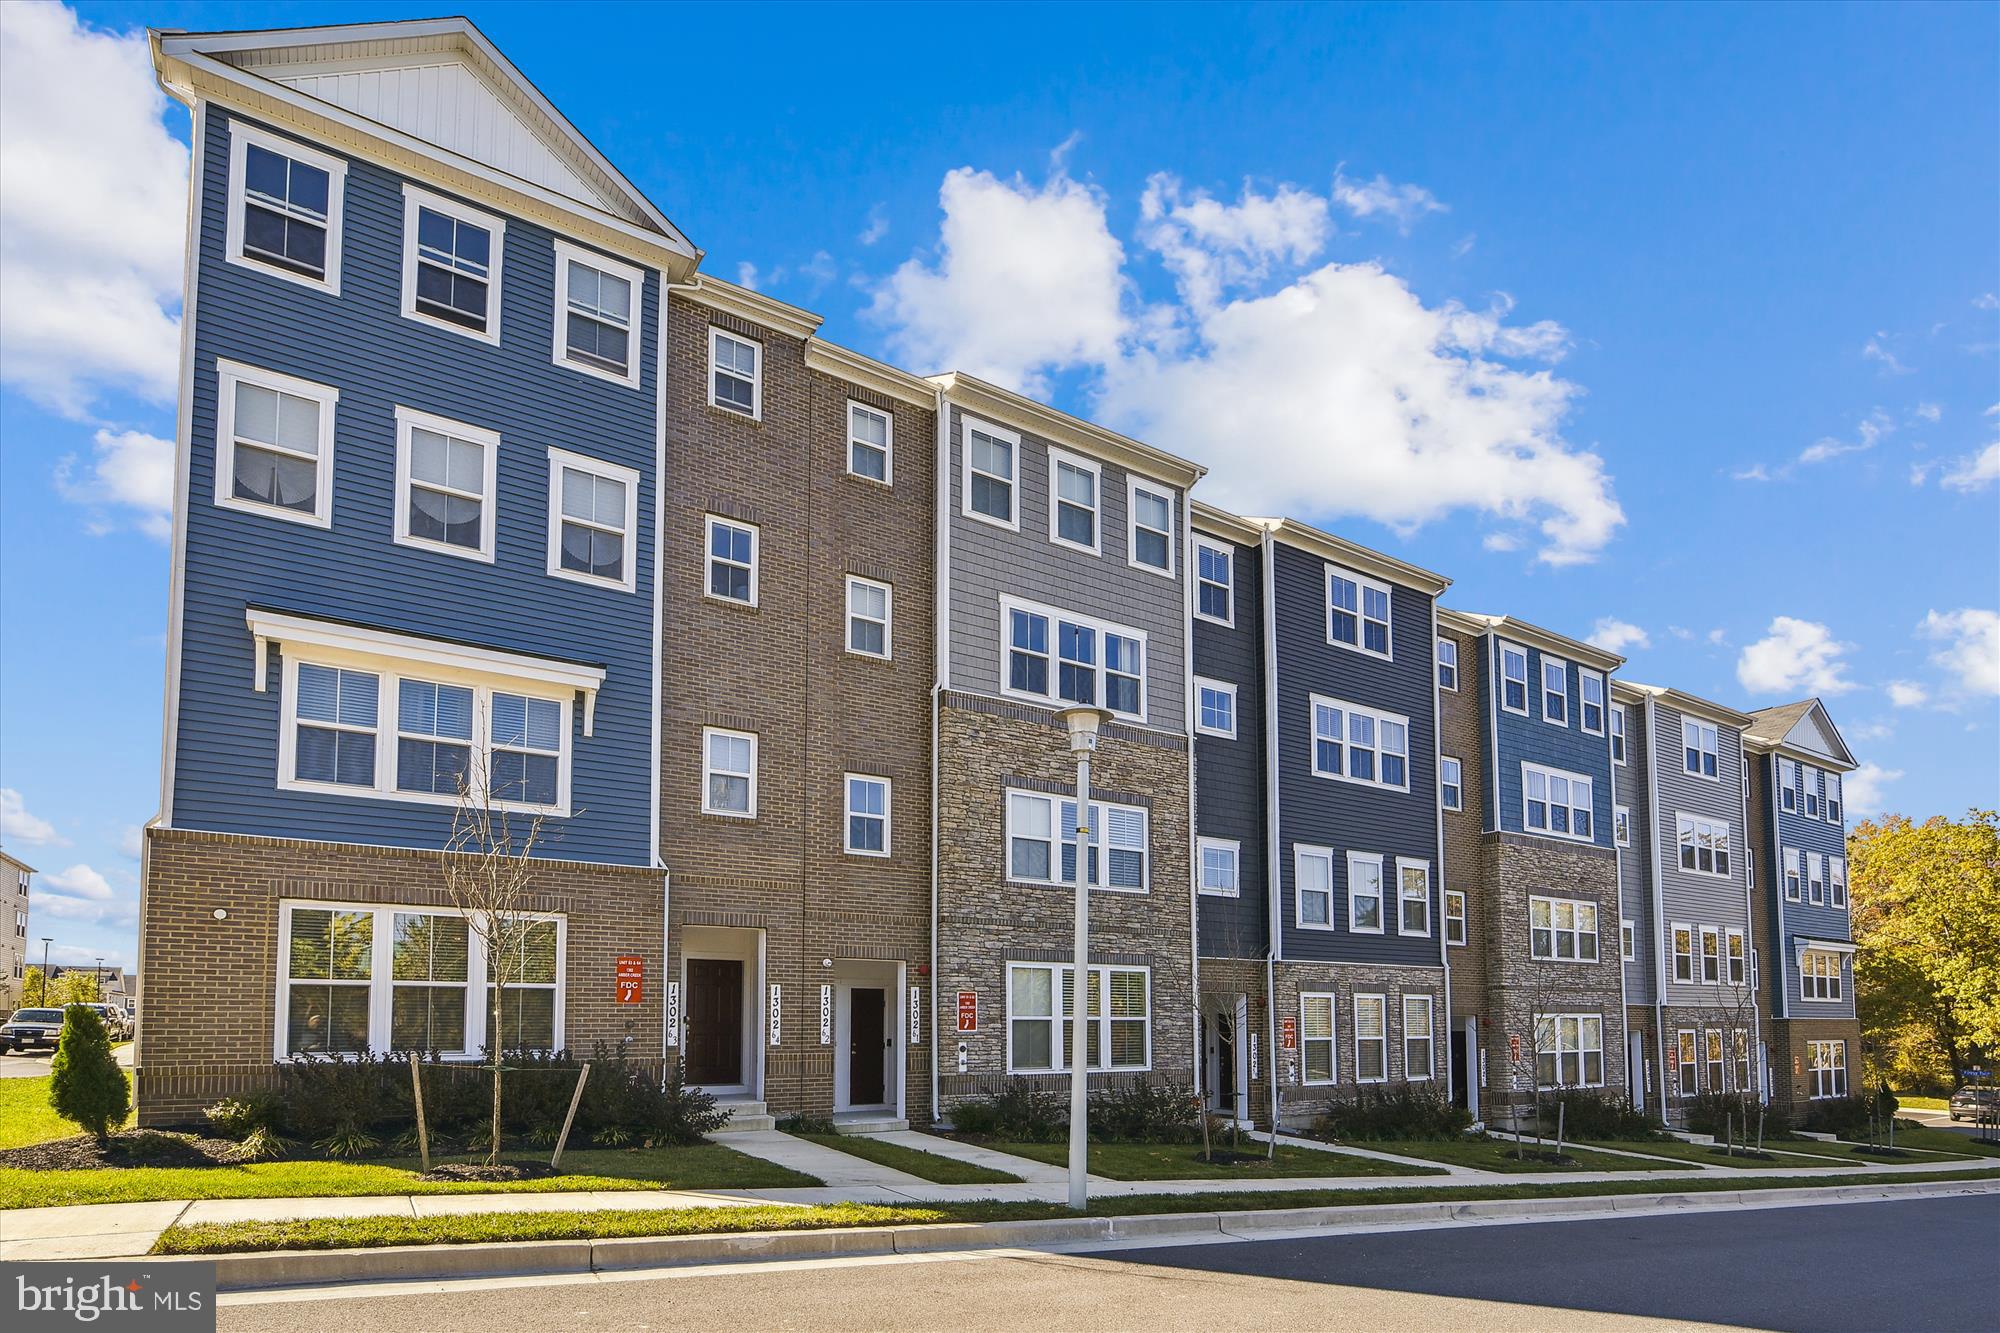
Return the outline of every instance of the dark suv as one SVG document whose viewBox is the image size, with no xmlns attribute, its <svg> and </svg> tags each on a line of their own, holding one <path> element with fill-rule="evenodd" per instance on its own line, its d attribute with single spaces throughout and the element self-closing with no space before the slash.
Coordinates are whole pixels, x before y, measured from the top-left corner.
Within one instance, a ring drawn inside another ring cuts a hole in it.
<svg viewBox="0 0 2000 1333">
<path fill-rule="evenodd" d="M 1990 1085 L 1960 1087 L 1948 1101 L 1948 1112 L 1951 1120 L 1955 1122 L 1964 1119 L 1979 1121 L 1990 1121 L 2000 1115 L 2000 1089 Z"/>
</svg>

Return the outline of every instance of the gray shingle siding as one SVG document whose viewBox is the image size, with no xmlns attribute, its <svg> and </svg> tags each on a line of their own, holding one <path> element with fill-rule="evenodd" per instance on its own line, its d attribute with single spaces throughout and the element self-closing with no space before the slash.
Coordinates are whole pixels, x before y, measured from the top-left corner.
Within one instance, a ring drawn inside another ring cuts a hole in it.
<svg viewBox="0 0 2000 1333">
<path fill-rule="evenodd" d="M 1268 933 L 1265 809 L 1264 691 L 1263 687 L 1261 553 L 1258 543 L 1233 543 L 1233 626 L 1197 619 L 1191 625 L 1194 674 L 1236 686 L 1237 739 L 1196 735 L 1196 835 L 1238 840 L 1240 897 L 1202 896 L 1198 904 L 1200 954 L 1211 957 L 1262 958 Z"/>
<path fill-rule="evenodd" d="M 1655 977 L 1661 935 L 1653 916 L 1650 893 L 1653 832 L 1648 816 L 1649 779 L 1647 762 L 1650 740 L 1646 730 L 1645 710 L 1642 704 L 1627 705 L 1627 762 L 1613 767 L 1617 803 L 1630 809 L 1631 846 L 1619 849 L 1619 872 L 1622 916 L 1634 922 L 1635 958 L 1625 964 L 1627 1002 L 1634 1005 L 1655 1003 L 1657 996 Z"/>
<path fill-rule="evenodd" d="M 581 706 L 572 710 L 573 817 L 548 824 L 545 852 L 568 859 L 651 863 L 653 525 L 658 451 L 655 381 L 659 280 L 650 274 L 639 310 L 642 387 L 617 386 L 552 364 L 554 265 L 551 233 L 519 218 L 506 219 L 498 347 L 402 317 L 403 178 L 356 158 L 348 162 L 338 298 L 224 261 L 230 144 L 227 113 L 211 106 L 197 167 L 203 172 L 200 283 L 194 300 L 195 342 L 174 824 L 183 828 L 391 845 L 436 846 L 448 832 L 452 811 L 440 806 L 277 790 L 280 655 L 272 653 L 268 691 L 252 691 L 253 646 L 244 621 L 246 604 L 605 666 L 592 737 L 581 735 Z M 331 528 L 322 529 L 215 505 L 216 358 L 228 358 L 337 388 Z M 491 565 L 393 543 L 397 405 L 498 432 L 496 559 Z M 639 470 L 636 592 L 597 589 L 546 574 L 550 445 Z"/>
<path fill-rule="evenodd" d="M 1651 832 L 1660 840 L 1662 932 L 1678 922 L 1749 932 L 1746 885 L 1748 851 L 1741 780 L 1742 749 L 1738 730 L 1718 724 L 1718 779 L 1711 780 L 1684 772 L 1680 710 L 1655 700 L 1650 739 L 1653 778 L 1658 787 L 1658 819 Z M 1726 877 L 1690 873 L 1679 869 L 1677 815 L 1684 813 L 1729 823 L 1731 831 L 1730 874 Z M 1715 1005 L 1727 987 L 1675 982 L 1670 972 L 1662 978 L 1665 1002 L 1670 1005 Z"/>
<path fill-rule="evenodd" d="M 1391 588 L 1391 661 L 1327 642 L 1326 560 L 1279 541 L 1274 550 L 1278 704 L 1276 741 L 1279 758 L 1282 952 L 1289 959 L 1437 966 L 1440 960 L 1439 860 L 1435 760 L 1434 626 L 1431 597 L 1403 587 Z M 1403 793 L 1313 776 L 1311 697 L 1315 693 L 1409 717 L 1409 792 Z M 1334 930 L 1302 929 L 1296 925 L 1294 847 L 1300 843 L 1333 849 Z M 1345 855 L 1349 850 L 1383 855 L 1384 932 L 1379 935 L 1350 932 Z M 1397 932 L 1395 857 L 1418 858 L 1431 864 L 1431 934 L 1403 937 Z"/>
</svg>

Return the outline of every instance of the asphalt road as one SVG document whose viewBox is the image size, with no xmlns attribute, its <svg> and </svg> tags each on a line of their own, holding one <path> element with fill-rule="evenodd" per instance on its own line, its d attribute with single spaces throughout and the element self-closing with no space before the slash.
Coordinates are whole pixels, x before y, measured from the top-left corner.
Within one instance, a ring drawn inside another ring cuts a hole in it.
<svg viewBox="0 0 2000 1333">
<path fill-rule="evenodd" d="M 221 1330 L 374 1333 L 534 1330 L 822 1329 L 827 1330 L 1256 1330 L 1392 1328 L 1402 1333 L 1474 1329 L 1489 1333 L 1561 1333 L 1565 1330 L 1718 1327 L 1814 1330 L 1965 1330 L 1993 1327 L 1993 1288 L 2000 1269 L 2000 1194 L 1974 1197 L 1468 1227 L 1062 1255 L 1030 1254 L 760 1265 L 603 1280 L 504 1280 L 397 1296 L 289 1296 L 221 1307 Z"/>
</svg>

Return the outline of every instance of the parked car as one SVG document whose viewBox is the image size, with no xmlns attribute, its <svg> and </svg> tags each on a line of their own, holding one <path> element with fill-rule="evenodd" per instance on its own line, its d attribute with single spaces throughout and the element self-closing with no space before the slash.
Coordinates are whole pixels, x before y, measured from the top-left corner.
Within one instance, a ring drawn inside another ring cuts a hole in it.
<svg viewBox="0 0 2000 1333">
<path fill-rule="evenodd" d="M 5 1025 L 0 1025 L 0 1037 L 6 1038 L 12 1050 L 43 1048 L 52 1049 L 56 1046 L 63 1024 L 63 1010 L 53 1008 L 17 1009 Z"/>
<path fill-rule="evenodd" d="M 1948 1103 L 1948 1112 L 1951 1120 L 1956 1122 L 1962 1119 L 1987 1120 L 2000 1116 L 2000 1088 L 1988 1085 L 1962 1087 L 1953 1093 Z"/>
<path fill-rule="evenodd" d="M 124 1039 L 130 1035 L 128 1021 L 122 1011 L 114 1006 L 102 1003 L 92 1003 L 86 1006 L 97 1012 L 111 1038 L 115 1041 Z"/>
</svg>

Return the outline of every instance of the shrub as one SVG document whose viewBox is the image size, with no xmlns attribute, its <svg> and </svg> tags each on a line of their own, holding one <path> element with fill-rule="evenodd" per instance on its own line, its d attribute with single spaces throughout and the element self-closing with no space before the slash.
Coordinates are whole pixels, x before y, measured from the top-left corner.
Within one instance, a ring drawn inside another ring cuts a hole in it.
<svg viewBox="0 0 2000 1333">
<path fill-rule="evenodd" d="M 1191 1093 L 1172 1090 L 1139 1079 L 1123 1085 L 1112 1085 L 1089 1097 L 1088 1128 L 1091 1140 L 1154 1143 L 1183 1143 L 1199 1141 L 1201 1134 L 1200 1103 Z"/>
<path fill-rule="evenodd" d="M 1570 1089 L 1548 1094 L 1542 1105 L 1543 1130 L 1553 1133 L 1558 1124 L 1558 1107 L 1562 1108 L 1561 1124 L 1566 1139 L 1647 1139 L 1665 1137 L 1662 1124 L 1654 1116 L 1635 1109 L 1625 1097 L 1596 1090 Z"/>
<path fill-rule="evenodd" d="M 825 1135 L 836 1133 L 836 1126 L 831 1118 L 794 1113 L 781 1118 L 775 1124 L 779 1131 L 790 1134 Z"/>
<path fill-rule="evenodd" d="M 1756 1103 L 1735 1094 L 1707 1092 L 1681 1101 L 1685 1127 L 1689 1132 L 1723 1137 L 1733 1123 L 1733 1133 L 1740 1139 L 1754 1133 L 1757 1113 Z"/>
<path fill-rule="evenodd" d="M 1814 1132 L 1832 1134 L 1842 1138 L 1858 1138 L 1866 1135 L 1869 1129 L 1873 1098 L 1854 1094 L 1853 1096 L 1816 1100 L 1811 1103 L 1801 1122 L 1801 1127 Z"/>
<path fill-rule="evenodd" d="M 1363 1088 L 1354 1099 L 1335 1102 L 1315 1123 L 1315 1131 L 1337 1140 L 1396 1141 L 1448 1139 L 1458 1136 L 1471 1126 L 1470 1112 L 1452 1102 L 1441 1088 L 1421 1083 L 1378 1088 Z"/>
<path fill-rule="evenodd" d="M 654 1146 L 686 1145 L 698 1142 L 724 1125 L 730 1113 L 718 1107 L 712 1094 L 686 1083 L 681 1066 L 677 1062 L 669 1071 L 647 1130 Z"/>
<path fill-rule="evenodd" d="M 992 1098 L 970 1100 L 956 1104 L 951 1111 L 952 1123 L 959 1133 L 974 1137 L 993 1137 L 1028 1142 L 1052 1142 L 1066 1134 L 1068 1123 L 1067 1099 L 1064 1093 L 1051 1088 L 1041 1088 L 1023 1078 L 1008 1081 Z"/>
<path fill-rule="evenodd" d="M 225 1098 L 206 1108 L 203 1113 L 211 1128 L 223 1138 L 242 1141 L 259 1129 L 277 1129 L 282 1123 L 282 1107 L 276 1095 L 267 1091 L 252 1091 L 240 1097 Z"/>
<path fill-rule="evenodd" d="M 57 1050 L 51 1065 L 50 1106 L 63 1117 L 76 1122 L 102 1142 L 112 1129 L 122 1126 L 131 1109 L 131 1089 L 125 1073 L 114 1058 L 106 1028 L 97 1012 L 80 1003 L 67 1006 Z"/>
</svg>

